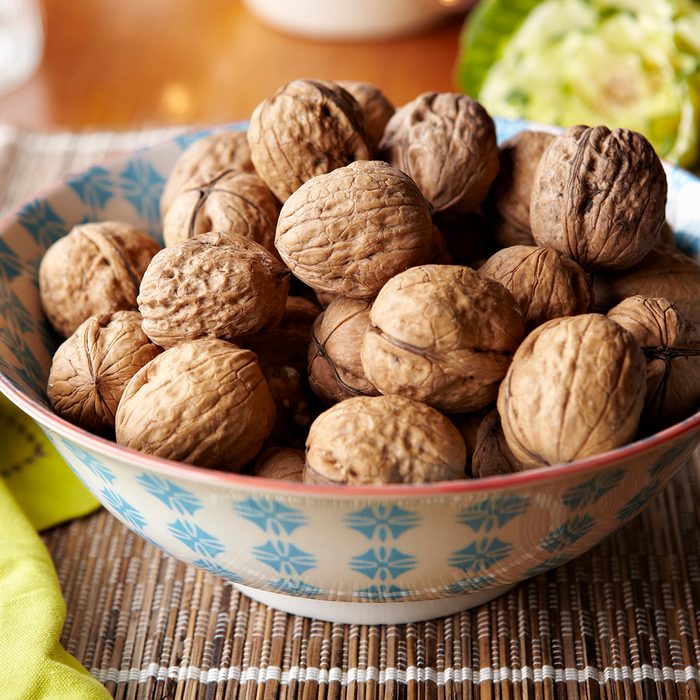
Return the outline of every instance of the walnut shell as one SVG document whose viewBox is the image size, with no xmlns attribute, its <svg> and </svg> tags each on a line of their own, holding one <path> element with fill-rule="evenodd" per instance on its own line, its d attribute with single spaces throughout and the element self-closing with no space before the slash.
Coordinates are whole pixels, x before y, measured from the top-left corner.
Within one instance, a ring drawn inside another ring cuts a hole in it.
<svg viewBox="0 0 700 700">
<path fill-rule="evenodd" d="M 508 474 L 520 471 L 526 468 L 516 459 L 505 438 L 501 424 L 500 417 L 497 410 L 493 409 L 483 419 L 480 423 L 477 432 L 475 445 L 471 463 L 471 475 L 475 478 L 480 478 L 503 474 Z"/>
<path fill-rule="evenodd" d="M 380 161 L 362 161 L 313 178 L 297 190 L 283 206 L 277 226 L 276 245 L 282 259 L 297 277 L 316 290 L 354 298 L 373 298 L 388 279 L 399 272 L 426 261 L 431 252 L 433 240 L 432 227 L 428 206 L 418 189 L 408 176 Z"/>
<path fill-rule="evenodd" d="M 687 320 L 675 305 L 665 299 L 634 296 L 624 300 L 608 312 L 608 318 L 618 323 L 632 334 L 641 346 L 646 358 L 646 373 L 647 387 L 644 413 L 641 420 L 648 431 L 653 432 L 688 417 L 700 407 L 700 326 Z"/>
<path fill-rule="evenodd" d="M 428 265 L 410 269 L 390 280 L 375 299 L 370 315 L 370 325 L 363 342 L 360 358 L 367 377 L 383 394 L 397 394 L 422 401 L 449 414 L 477 410 L 495 399 L 499 385 L 525 332 L 525 322 L 514 298 L 503 286 L 466 267 L 437 265 Z"/>
<path fill-rule="evenodd" d="M 322 413 L 312 424 L 307 441 L 306 462 L 303 480 L 309 483 L 363 485 L 374 485 L 394 483 L 423 483 L 464 478 L 465 446 L 460 434 L 448 419 L 435 410 L 423 404 L 399 396 L 380 396 L 376 397 L 354 397 L 339 403 Z"/>
<path fill-rule="evenodd" d="M 309 384 L 314 393 L 323 401 L 330 404 L 355 396 L 369 395 L 374 396 L 380 394 L 366 377 L 361 363 L 360 352 L 364 336 L 369 324 L 371 301 L 339 297 L 333 301 L 315 321 L 312 331 L 311 343 L 308 348 L 308 366 Z"/>
<path fill-rule="evenodd" d="M 587 274 L 577 263 L 552 249 L 533 246 L 514 246 L 497 251 L 479 269 L 479 273 L 501 283 L 515 297 L 526 320 L 527 327 L 531 329 L 553 318 L 564 316 L 571 316 L 591 311 L 593 303 L 592 284 Z"/>
<path fill-rule="evenodd" d="M 585 314 L 579 316 L 560 318 L 548 322 L 531 332 L 518 349 L 499 391 L 497 406 L 506 439 L 516 459 L 529 467 L 566 462 L 591 456 L 625 444 L 635 436 L 643 406 L 646 386 L 644 356 L 634 337 L 619 325 L 599 314 Z"/>
<path fill-rule="evenodd" d="M 466 451 L 466 461 L 467 473 L 469 473 L 471 468 L 471 463 L 476 443 L 478 429 L 485 416 L 492 410 L 492 404 L 476 411 L 458 414 L 452 414 L 448 416 L 450 420 L 460 433 L 465 443 Z"/>
<path fill-rule="evenodd" d="M 103 314 L 91 317 L 82 323 L 74 333 L 59 347 L 54 355 L 48 380 L 47 394 L 51 407 L 61 417 L 87 430 L 109 436 L 114 432 L 115 416 L 124 388 L 133 375 L 161 352 L 142 331 L 140 313 L 129 311 L 119 311 L 112 314 Z"/>
<path fill-rule="evenodd" d="M 177 194 L 182 190 L 189 187 L 199 187 L 217 178 L 226 171 L 236 171 L 254 173 L 246 133 L 241 131 L 228 131 L 209 135 L 193 142 L 183 152 L 172 169 L 165 184 L 160 203 L 161 219 L 165 216 Z"/>
<path fill-rule="evenodd" d="M 624 129 L 610 130 L 602 126 L 594 127 L 574 126 L 555 138 L 543 154 L 537 169 L 531 197 L 531 229 L 537 245 L 553 248 L 577 261 L 586 269 L 603 268 L 623 270 L 641 261 L 657 242 L 664 222 L 667 187 L 666 177 L 661 163 L 649 141 L 643 135 Z"/>
<path fill-rule="evenodd" d="M 39 269 L 40 296 L 43 309 L 52 326 L 64 337 L 68 337 L 90 316 L 122 310 L 136 310 L 139 283 L 152 258 L 160 249 L 159 245 L 142 230 L 127 223 L 112 221 L 76 225 L 68 235 L 58 240 L 46 251 Z"/>
<path fill-rule="evenodd" d="M 276 479 L 301 483 L 305 464 L 305 454 L 303 450 L 287 448 L 277 448 L 273 447 L 265 450 L 256 461 L 253 470 L 253 475 L 263 478 Z"/>
<path fill-rule="evenodd" d="M 502 143 L 499 149 L 499 172 L 488 195 L 485 206 L 488 214 L 494 239 L 500 247 L 516 245 L 534 245 L 530 222 L 530 204 L 533 184 L 538 164 L 544 152 L 554 138 L 552 134 L 546 132 L 525 130 L 518 133 Z"/>
<path fill-rule="evenodd" d="M 626 298 L 635 295 L 639 295 L 651 298 L 664 298 L 675 304 L 683 315 L 695 323 L 700 323 L 700 267 L 695 260 L 678 250 L 666 245 L 658 245 L 642 261 L 634 267 L 624 271 L 612 273 L 602 271 L 594 275 L 593 282 L 596 310 L 606 311 Z"/>
<path fill-rule="evenodd" d="M 367 134 L 361 109 L 357 102 L 346 90 L 332 82 L 313 80 L 296 80 L 289 83 L 258 105 L 251 116 L 248 137 L 252 161 L 257 172 L 282 203 L 305 182 L 315 176 L 333 171 L 354 161 L 370 159 L 373 155 L 370 138 Z"/>
<path fill-rule="evenodd" d="M 336 81 L 337 85 L 343 88 L 356 100 L 360 107 L 363 115 L 366 130 L 373 148 L 377 147 L 382 137 L 387 123 L 395 111 L 393 104 L 389 101 L 380 89 L 369 83 L 358 81 Z"/>
<path fill-rule="evenodd" d="M 293 447 L 303 447 L 305 442 L 312 419 L 308 388 L 300 372 L 288 365 L 280 364 L 260 364 L 271 394 L 276 406 L 276 418 L 274 426 L 270 434 L 270 438 L 273 444 L 280 444 Z"/>
<path fill-rule="evenodd" d="M 256 455 L 273 426 L 275 417 L 275 405 L 254 354 L 221 340 L 203 339 L 183 343 L 162 353 L 135 374 L 125 389 L 116 416 L 116 437 L 118 444 L 156 456 L 208 468 L 237 471 Z"/>
<path fill-rule="evenodd" d="M 435 211 L 469 212 L 476 210 L 486 196 L 499 168 L 495 126 L 490 116 L 478 102 L 462 94 L 427 92 L 397 110 L 386 126 L 379 148 L 387 161 L 412 177 Z"/>
<path fill-rule="evenodd" d="M 153 342 L 163 347 L 170 347 L 184 341 L 207 337 L 231 340 L 274 326 L 280 321 L 284 312 L 290 272 L 264 248 L 248 238 L 233 233 L 209 233 L 200 235 L 163 250 L 154 257 L 143 278 L 138 299 L 139 309 L 143 317 L 143 330 Z"/>
<path fill-rule="evenodd" d="M 174 198 L 163 220 L 163 231 L 165 243 L 168 247 L 199 234 L 215 231 L 231 232 L 245 236 L 264 246 L 268 251 L 277 257 L 277 252 L 274 246 L 275 229 L 280 209 L 280 204 L 264 183 L 257 175 L 243 172 L 228 171 L 210 180 L 196 185 L 190 184 L 183 188 Z"/>
</svg>

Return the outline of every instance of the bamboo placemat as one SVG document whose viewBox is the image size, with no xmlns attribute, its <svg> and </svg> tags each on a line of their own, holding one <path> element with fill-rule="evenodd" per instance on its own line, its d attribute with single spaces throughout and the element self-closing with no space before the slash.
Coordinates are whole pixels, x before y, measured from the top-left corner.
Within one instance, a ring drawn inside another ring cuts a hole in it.
<svg viewBox="0 0 700 700">
<path fill-rule="evenodd" d="M 46 533 L 44 539 L 54 559 L 69 609 L 62 642 L 118 698 L 238 698 L 268 700 L 273 698 L 387 700 L 395 698 L 594 699 L 699 698 L 700 621 L 700 524 L 695 504 L 700 502 L 700 459 L 696 456 L 642 515 L 587 554 L 557 570 L 522 583 L 500 599 L 477 609 L 426 623 L 391 626 L 344 626 L 289 616 L 252 602 L 221 580 L 173 560 L 135 536 L 104 511 Z M 115 153 L 167 137 L 168 132 L 73 135 L 28 134 L 0 126 L 0 213 L 64 173 Z"/>
</svg>

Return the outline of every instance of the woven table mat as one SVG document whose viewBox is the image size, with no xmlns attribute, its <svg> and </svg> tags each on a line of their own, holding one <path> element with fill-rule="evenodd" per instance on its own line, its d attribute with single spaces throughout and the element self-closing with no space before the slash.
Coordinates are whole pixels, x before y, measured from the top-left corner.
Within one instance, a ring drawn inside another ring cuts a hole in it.
<svg viewBox="0 0 700 700">
<path fill-rule="evenodd" d="M 700 502 L 700 458 L 695 457 L 643 514 L 586 555 L 557 570 L 522 583 L 500 599 L 476 609 L 431 622 L 391 626 L 351 626 L 327 623 L 286 615 L 251 601 L 222 580 L 180 563 L 139 539 L 104 511 L 45 533 L 44 539 L 54 559 L 68 608 L 62 643 L 118 698 L 243 698 L 261 700 L 276 698 L 382 698 L 499 698 L 503 700 L 561 698 L 695 698 L 699 697 L 700 619 L 700 529 L 695 504 Z M 173 130 L 117 134 L 29 134 L 0 126 L 0 215 L 41 187 L 71 171 L 116 153 L 164 139 Z"/>
</svg>

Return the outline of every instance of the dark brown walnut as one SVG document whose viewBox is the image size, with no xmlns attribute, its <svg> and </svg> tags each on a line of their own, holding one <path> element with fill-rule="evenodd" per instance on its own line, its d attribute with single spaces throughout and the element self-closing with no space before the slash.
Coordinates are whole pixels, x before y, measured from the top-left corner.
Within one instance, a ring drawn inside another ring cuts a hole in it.
<svg viewBox="0 0 700 700">
<path fill-rule="evenodd" d="M 303 480 L 308 483 L 362 485 L 376 485 L 396 483 L 415 484 L 464 478 L 465 446 L 460 434 L 448 419 L 437 411 L 423 404 L 399 396 L 381 396 L 377 397 L 354 397 L 339 403 L 323 413 L 312 424 L 306 446 L 306 465 Z"/>
<path fill-rule="evenodd" d="M 296 276 L 315 290 L 355 298 L 372 298 L 391 277 L 407 268 L 426 262 L 432 250 L 433 238 L 432 226 L 428 205 L 413 181 L 402 172 L 380 161 L 361 161 L 314 178 L 304 184 L 284 203 L 277 226 L 276 245 L 282 259 Z"/>
<path fill-rule="evenodd" d="M 646 371 L 647 387 L 644 412 L 642 420 L 646 432 L 653 432 L 688 417 L 700 407 L 700 328 L 697 324 L 687 320 L 675 305 L 665 299 L 636 296 L 624 300 L 608 312 L 608 317 L 618 323 L 630 332 L 640 344 L 646 358 Z"/>
<path fill-rule="evenodd" d="M 318 175 L 330 172 L 357 160 L 369 160 L 373 155 L 371 140 L 366 131 L 362 111 L 356 100 L 345 90 L 333 82 L 314 80 L 296 80 L 289 83 L 258 105 L 251 116 L 248 137 L 252 161 L 257 172 L 282 203 L 305 182 Z"/>
<path fill-rule="evenodd" d="M 493 409 L 482 420 L 477 431 L 476 442 L 471 463 L 471 476 L 478 478 L 518 472 L 525 468 L 514 456 L 505 438 L 501 424 L 500 417 L 497 410 Z"/>
<path fill-rule="evenodd" d="M 476 262 L 485 260 L 496 250 L 489 224 L 485 219 L 481 212 L 472 212 L 455 218 L 447 216 L 435 215 L 434 220 L 435 224 L 440 231 L 448 254 L 452 259 L 453 263 L 477 268 Z"/>
<path fill-rule="evenodd" d="M 141 329 L 141 316 L 137 312 L 119 311 L 112 314 L 103 314 L 91 317 L 81 324 L 71 337 L 60 346 L 54 355 L 48 381 L 47 394 L 51 407 L 61 417 L 89 431 L 104 435 L 110 435 L 114 432 L 115 414 L 124 389 L 133 375 L 162 351 L 151 342 Z"/>
<path fill-rule="evenodd" d="M 165 216 L 177 194 L 183 189 L 202 186 L 229 171 L 254 173 L 246 133 L 238 130 L 212 134 L 194 141 L 181 155 L 169 175 L 160 201 L 161 219 Z"/>
<path fill-rule="evenodd" d="M 481 105 L 467 96 L 453 93 L 428 92 L 421 95 L 411 102 L 398 109 L 387 125 L 380 146 L 380 151 L 388 162 L 408 174 L 416 183 L 435 211 L 468 212 L 476 210 L 487 195 L 499 167 L 495 127 L 492 119 Z"/>
<path fill-rule="evenodd" d="M 297 482 L 301 483 L 305 464 L 305 454 L 303 450 L 288 448 L 273 448 L 265 449 L 256 462 L 253 469 L 253 475 L 263 478 L 274 479 Z"/>
<path fill-rule="evenodd" d="M 162 353 L 134 375 L 123 394 L 116 416 L 116 439 L 119 444 L 149 454 L 202 467 L 234 471 L 238 471 L 258 453 L 275 420 L 275 405 L 254 354 L 221 340 L 204 339 L 183 343 Z"/>
<path fill-rule="evenodd" d="M 674 247 L 675 245 L 675 239 L 673 230 L 669 223 L 665 222 L 661 229 L 659 240 L 659 245 L 666 245 Z"/>
<path fill-rule="evenodd" d="M 553 139 L 553 135 L 546 132 L 525 130 L 520 132 L 502 143 L 499 149 L 499 172 L 488 195 L 485 206 L 488 214 L 494 239 L 500 247 L 516 245 L 534 245 L 530 222 L 530 205 L 532 189 L 536 170 L 542 155 Z"/>
<path fill-rule="evenodd" d="M 338 85 L 345 89 L 357 102 L 361 108 L 367 132 L 372 144 L 375 149 L 381 140 L 387 123 L 395 111 L 393 104 L 389 101 L 380 89 L 369 83 L 358 81 L 337 81 Z"/>
<path fill-rule="evenodd" d="M 165 243 L 169 247 L 179 242 L 210 231 L 224 231 L 242 235 L 259 243 L 277 257 L 277 252 L 274 246 L 275 229 L 280 209 L 279 202 L 257 175 L 243 172 L 228 171 L 211 180 L 198 184 L 184 187 L 174 198 L 163 220 L 163 231 Z"/>
<path fill-rule="evenodd" d="M 362 364 L 367 377 L 382 394 L 397 394 L 426 403 L 449 414 L 478 410 L 495 399 L 499 385 L 525 332 L 525 321 L 514 298 L 502 285 L 480 275 L 475 271 L 462 266 L 427 265 L 410 269 L 390 280 L 379 293 L 371 309 L 370 322 L 361 350 Z"/>
<path fill-rule="evenodd" d="M 586 269 L 602 268 L 620 270 L 631 267 L 643 259 L 657 242 L 665 219 L 667 183 L 662 164 L 648 140 L 640 134 L 624 129 L 610 130 L 602 126 L 595 127 L 575 126 L 554 139 L 544 153 L 538 166 L 532 191 L 530 220 L 533 236 L 537 245 L 553 248 L 577 261 Z"/>
<path fill-rule="evenodd" d="M 460 433 L 465 443 L 466 451 L 466 474 L 470 474 L 472 458 L 476 445 L 476 441 L 478 429 L 485 416 L 492 410 L 492 404 L 480 410 L 466 413 L 456 414 L 452 414 L 448 417 Z"/>
<path fill-rule="evenodd" d="M 54 330 L 67 338 L 90 316 L 122 310 L 136 310 L 139 285 L 142 277 L 152 258 L 161 247 L 143 231 L 128 223 L 112 221 L 76 225 L 68 235 L 60 239 L 46 251 L 39 269 L 40 296 L 43 309 Z"/>
<path fill-rule="evenodd" d="M 310 387 L 319 398 L 326 403 L 331 404 L 351 397 L 364 395 L 375 396 L 379 393 L 365 375 L 360 358 L 360 352 L 364 335 L 368 327 L 371 303 L 366 300 L 339 297 L 331 302 L 324 312 L 316 319 L 312 331 L 311 343 L 308 348 L 308 373 Z"/>
<path fill-rule="evenodd" d="M 296 369 L 290 365 L 262 362 L 261 367 L 271 394 L 276 406 L 276 418 L 274 426 L 270 434 L 270 439 L 273 444 L 302 448 L 304 445 L 312 419 L 312 412 L 308 386 L 302 374 Z"/>
<path fill-rule="evenodd" d="M 139 309 L 143 317 L 143 330 L 153 342 L 163 347 L 169 347 L 185 341 L 208 337 L 232 340 L 275 326 L 283 317 L 289 280 L 289 271 L 262 246 L 243 236 L 230 233 L 206 233 L 167 248 L 154 257 L 143 278 L 138 299 Z"/>
<path fill-rule="evenodd" d="M 531 329 L 553 318 L 564 316 L 571 316 L 591 311 L 593 303 L 592 286 L 589 276 L 577 263 L 552 249 L 533 246 L 514 246 L 497 251 L 479 269 L 479 273 L 500 283 L 514 295 L 526 320 L 527 327 Z"/>
<path fill-rule="evenodd" d="M 639 295 L 652 298 L 665 298 L 675 304 L 683 315 L 695 323 L 700 323 L 700 267 L 693 258 L 670 246 L 658 245 L 641 262 L 631 269 L 615 273 L 601 271 L 593 276 L 593 285 L 596 309 L 605 312 L 629 296 Z"/>
<path fill-rule="evenodd" d="M 567 462 L 595 455 L 620 446 L 632 439 L 637 431 L 646 389 L 644 356 L 639 345 L 632 335 L 618 324 L 599 314 L 585 314 L 577 316 L 554 319 L 540 326 L 527 336 L 516 352 L 508 372 L 499 389 L 498 408 L 506 440 L 516 459 L 529 467 Z"/>
</svg>

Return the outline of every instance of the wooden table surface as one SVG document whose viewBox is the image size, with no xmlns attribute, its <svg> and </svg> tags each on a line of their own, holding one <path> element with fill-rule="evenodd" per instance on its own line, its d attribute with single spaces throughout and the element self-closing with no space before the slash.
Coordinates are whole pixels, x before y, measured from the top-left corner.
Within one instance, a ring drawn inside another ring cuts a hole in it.
<svg viewBox="0 0 700 700">
<path fill-rule="evenodd" d="M 399 105 L 426 90 L 454 90 L 454 66 L 462 18 L 457 18 L 414 36 L 393 40 L 354 43 L 312 41 L 284 35 L 262 25 L 236 0 L 120 0 L 117 4 L 103 0 L 43 0 L 47 38 L 43 62 L 34 77 L 0 99 L 0 122 L 38 130 L 78 130 L 86 128 L 128 128 L 189 123 L 208 124 L 247 118 L 257 103 L 285 82 L 300 77 L 365 80 L 380 86 L 392 101 Z"/>
</svg>

